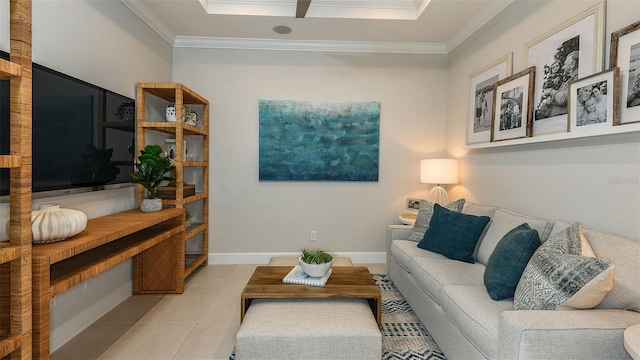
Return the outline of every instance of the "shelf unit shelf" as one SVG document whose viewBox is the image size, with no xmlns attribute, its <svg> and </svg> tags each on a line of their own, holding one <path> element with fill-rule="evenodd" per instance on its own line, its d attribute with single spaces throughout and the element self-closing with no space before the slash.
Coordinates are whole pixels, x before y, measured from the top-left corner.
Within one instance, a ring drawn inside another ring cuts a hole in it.
<svg viewBox="0 0 640 360">
<path fill-rule="evenodd" d="M 10 61 L 5 60 L 0 58 L 0 80 L 8 80 L 12 78 L 17 78 L 21 77 L 22 73 L 22 67 L 19 65 Z"/>
<path fill-rule="evenodd" d="M 492 142 L 488 142 L 466 145 L 465 149 L 470 150 L 487 149 L 538 143 L 547 143 L 567 140 L 588 138 L 640 132 L 640 123 L 631 123 L 622 125 L 614 126 L 607 128 L 602 128 L 595 132 L 590 132 L 579 134 L 568 132 L 563 132 L 538 135 L 539 136 Z"/>
<path fill-rule="evenodd" d="M 184 278 L 188 277 L 197 267 L 208 265 L 208 153 L 209 131 L 209 103 L 206 99 L 182 84 L 174 83 L 139 83 L 137 87 L 136 118 L 137 136 L 136 140 L 137 154 L 147 145 L 153 144 L 153 138 L 158 138 L 157 134 L 164 138 L 175 139 L 176 156 L 172 163 L 175 169 L 172 174 L 175 179 L 175 193 L 172 199 L 163 199 L 164 207 L 188 208 L 201 203 L 197 216 L 199 223 L 185 229 L 184 244 L 185 249 L 191 239 L 202 237 L 199 247 L 199 254 L 185 253 L 185 265 Z M 185 171 L 189 173 L 195 171 L 197 180 L 202 182 L 196 189 L 195 195 L 184 196 L 183 192 L 184 188 Z M 183 115 L 187 106 L 198 114 L 201 121 L 197 126 L 190 125 L 180 120 L 184 119 Z M 201 150 L 201 155 L 193 159 L 185 158 L 185 142 L 194 141 Z M 173 122 L 164 121 L 165 107 L 171 103 L 175 104 L 175 114 L 177 121 Z M 138 204 L 140 204 L 145 190 L 138 184 Z"/>
<path fill-rule="evenodd" d="M 31 0 L 9 0 L 9 60 L 0 60 L 0 80 L 9 80 L 10 116 L 10 154 L 0 154 L 0 168 L 9 169 L 10 200 L 8 233 L 10 241 L 0 244 L 0 358 L 28 360 L 32 358 L 32 264 L 31 201 L 32 170 L 31 165 L 32 149 L 31 145 L 32 137 L 32 71 L 32 52 L 31 39 L 32 5 Z"/>
<path fill-rule="evenodd" d="M 185 254 L 185 278 L 192 274 L 198 267 L 202 266 L 206 266 L 207 258 L 206 254 Z"/>
<path fill-rule="evenodd" d="M 19 259 L 21 254 L 21 248 L 18 246 L 5 246 L 7 247 L 0 248 L 0 264 L 8 263 L 8 262 Z"/>
</svg>

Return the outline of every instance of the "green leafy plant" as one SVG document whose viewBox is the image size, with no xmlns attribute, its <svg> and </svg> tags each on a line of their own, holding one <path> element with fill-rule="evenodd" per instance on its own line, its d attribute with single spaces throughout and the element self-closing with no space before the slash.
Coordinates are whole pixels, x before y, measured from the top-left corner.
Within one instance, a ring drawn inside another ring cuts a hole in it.
<svg viewBox="0 0 640 360">
<path fill-rule="evenodd" d="M 302 253 L 301 260 L 308 264 L 321 264 L 328 263 L 332 261 L 334 256 L 330 253 L 324 250 L 320 249 L 307 249 L 303 248 Z"/>
<path fill-rule="evenodd" d="M 162 148 L 157 145 L 148 145 L 141 151 L 141 155 L 138 157 L 139 163 L 134 165 L 136 166 L 136 171 L 130 173 L 134 183 L 140 184 L 148 191 L 148 198 L 157 198 L 157 187 L 164 181 L 172 181 L 175 179 L 165 174 L 173 169 L 169 160 L 161 156 L 162 152 Z"/>
</svg>

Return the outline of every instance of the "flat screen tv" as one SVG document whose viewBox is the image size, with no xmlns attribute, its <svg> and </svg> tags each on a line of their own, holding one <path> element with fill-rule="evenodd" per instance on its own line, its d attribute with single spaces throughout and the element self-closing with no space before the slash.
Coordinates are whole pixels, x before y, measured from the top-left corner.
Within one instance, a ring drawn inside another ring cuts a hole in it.
<svg viewBox="0 0 640 360">
<path fill-rule="evenodd" d="M 133 171 L 135 131 L 135 101 L 127 97 L 34 63 L 32 83 L 33 88 L 32 99 L 32 151 L 33 155 L 32 170 L 32 189 L 34 198 L 122 187 L 131 184 L 129 172 Z M 9 154 L 10 143 L 9 136 L 9 80 L 1 80 L 0 85 L 0 154 Z M 6 201 L 9 194 L 9 169 L 0 169 L 0 199 Z M 9 53 L 0 51 L 0 58 L 9 59 Z"/>
</svg>

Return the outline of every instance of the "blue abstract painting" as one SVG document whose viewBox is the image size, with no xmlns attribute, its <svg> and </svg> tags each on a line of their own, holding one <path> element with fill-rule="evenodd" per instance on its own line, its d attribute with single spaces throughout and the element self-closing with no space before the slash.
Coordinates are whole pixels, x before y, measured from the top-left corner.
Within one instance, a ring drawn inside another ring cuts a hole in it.
<svg viewBox="0 0 640 360">
<path fill-rule="evenodd" d="M 380 102 L 317 102 L 303 101 L 259 100 L 259 181 L 378 181 Z"/>
</svg>

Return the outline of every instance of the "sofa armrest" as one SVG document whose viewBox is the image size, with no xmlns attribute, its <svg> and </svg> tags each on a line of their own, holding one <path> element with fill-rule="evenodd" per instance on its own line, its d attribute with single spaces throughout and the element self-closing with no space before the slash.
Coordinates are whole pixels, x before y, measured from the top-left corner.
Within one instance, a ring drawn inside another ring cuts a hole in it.
<svg viewBox="0 0 640 360">
<path fill-rule="evenodd" d="M 387 265 L 387 269 L 391 268 L 390 267 L 391 251 L 391 244 L 392 240 L 407 240 L 411 233 L 413 226 L 411 225 L 388 225 L 386 237 L 386 245 Z"/>
<path fill-rule="evenodd" d="M 592 310 L 558 310 L 504 311 L 500 313 L 499 324 L 499 337 L 498 354 L 500 359 L 602 359 L 609 358 L 626 359 L 630 358 L 624 347 L 623 340 L 623 332 L 629 326 L 640 323 L 640 313 L 625 310 L 611 309 L 597 309 Z"/>
</svg>

